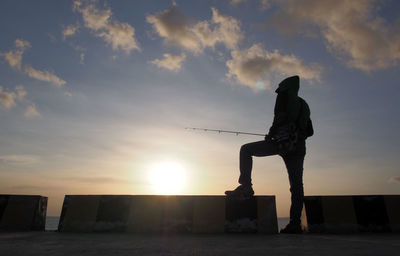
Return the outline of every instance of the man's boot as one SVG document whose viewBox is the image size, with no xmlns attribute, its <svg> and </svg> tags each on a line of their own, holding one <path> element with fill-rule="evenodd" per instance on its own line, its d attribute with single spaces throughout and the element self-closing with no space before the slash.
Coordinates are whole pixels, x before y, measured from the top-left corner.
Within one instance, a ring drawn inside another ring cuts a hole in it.
<svg viewBox="0 0 400 256">
<path fill-rule="evenodd" d="M 238 197 L 250 197 L 254 195 L 254 190 L 253 190 L 251 185 L 239 185 L 235 190 L 231 190 L 225 191 L 225 193 L 227 196 Z"/>
<path fill-rule="evenodd" d="M 302 234 L 303 232 L 302 228 L 301 227 L 300 223 L 290 221 L 285 228 L 281 229 L 280 232 L 280 233 L 289 234 Z"/>
</svg>

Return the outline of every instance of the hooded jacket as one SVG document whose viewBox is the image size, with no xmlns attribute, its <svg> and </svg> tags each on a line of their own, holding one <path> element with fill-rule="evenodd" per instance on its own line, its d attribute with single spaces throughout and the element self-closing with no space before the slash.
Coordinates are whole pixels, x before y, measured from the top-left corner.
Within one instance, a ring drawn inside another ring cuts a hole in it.
<svg viewBox="0 0 400 256">
<path fill-rule="evenodd" d="M 299 76 L 293 76 L 285 79 L 280 83 L 278 88 L 275 92 L 278 94 L 276 100 L 274 110 L 274 118 L 273 123 L 269 131 L 269 136 L 273 137 L 276 133 L 279 128 L 285 125 L 292 123 L 297 124 L 299 119 L 302 105 L 300 97 L 298 97 L 299 85 Z M 298 127 L 301 129 L 304 127 Z"/>
</svg>

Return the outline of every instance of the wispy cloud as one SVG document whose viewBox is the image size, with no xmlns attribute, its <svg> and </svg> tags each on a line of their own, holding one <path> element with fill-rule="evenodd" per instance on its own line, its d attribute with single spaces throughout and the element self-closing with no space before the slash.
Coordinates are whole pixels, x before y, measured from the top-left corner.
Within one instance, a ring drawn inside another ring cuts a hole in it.
<svg viewBox="0 0 400 256">
<path fill-rule="evenodd" d="M 22 56 L 25 50 L 29 49 L 31 47 L 29 42 L 20 39 L 16 39 L 14 43 L 15 48 L 14 49 L 4 53 L 0 53 L 0 56 L 3 56 L 8 63 L 10 67 L 16 69 L 21 70 L 22 64 Z"/>
<path fill-rule="evenodd" d="M 179 56 L 168 54 L 170 53 L 167 53 L 162 56 L 165 58 L 161 59 L 156 59 L 152 61 L 149 62 L 161 68 L 167 69 L 171 71 L 178 72 L 181 68 L 182 64 L 186 58 L 186 56 L 185 54 L 177 55 Z"/>
<path fill-rule="evenodd" d="M 58 186 L 40 185 L 35 185 L 21 184 L 23 185 L 18 185 L 7 187 L 7 189 L 18 192 L 21 191 L 42 191 L 57 190 L 66 189 L 63 187 Z"/>
<path fill-rule="evenodd" d="M 83 53 L 80 53 L 80 64 L 84 64 L 85 60 L 85 53 L 81 52 Z"/>
<path fill-rule="evenodd" d="M 102 183 L 123 184 L 127 184 L 131 183 L 131 181 L 127 179 L 122 179 L 111 177 L 101 176 L 103 177 L 93 177 L 81 176 L 77 176 L 75 177 L 68 177 L 64 178 L 64 180 L 68 180 L 76 182 L 87 183 Z"/>
<path fill-rule="evenodd" d="M 41 159 L 37 156 L 33 155 L 0 155 L 0 163 L 6 164 L 19 165 L 27 165 L 39 162 L 40 160 Z"/>
<path fill-rule="evenodd" d="M 1 85 L 0 88 L 0 102 L 4 108 L 8 109 L 13 107 L 14 105 L 15 107 L 15 102 L 16 94 L 13 92 L 3 91 L 3 87 Z"/>
<path fill-rule="evenodd" d="M 26 97 L 27 93 L 25 89 L 22 85 L 18 85 L 18 87 L 17 85 L 15 89 L 16 91 L 17 99 L 21 101 Z"/>
<path fill-rule="evenodd" d="M 271 0 L 260 0 L 260 10 L 264 11 L 265 10 L 270 8 L 271 4 Z M 248 0 L 229 0 L 229 4 L 232 6 L 236 7 L 240 5 L 241 4 L 248 2 Z"/>
<path fill-rule="evenodd" d="M 28 106 L 27 107 L 25 112 L 25 116 L 28 118 L 31 118 L 40 116 L 40 114 L 37 109 L 35 105 L 36 104 L 32 104 Z"/>
<path fill-rule="evenodd" d="M 209 47 L 214 48 L 216 44 L 220 43 L 229 49 L 235 49 L 243 38 L 243 37 L 240 27 L 240 22 L 232 17 L 222 14 L 215 8 L 211 8 L 212 14 L 211 20 L 201 21 L 194 23 L 181 12 L 175 2 L 174 2 L 172 7 L 154 15 L 148 15 L 146 18 L 148 23 L 152 24 L 155 31 L 160 37 L 164 38 L 166 44 L 175 45 L 179 46 L 194 53 L 198 53 L 202 52 L 204 48 Z"/>
<path fill-rule="evenodd" d="M 4 91 L 2 86 L 0 86 L 0 102 L 3 107 L 7 109 L 9 109 L 17 105 L 17 102 L 30 102 L 25 100 L 27 93 L 25 89 L 22 85 L 19 85 L 15 87 L 15 91 Z M 35 104 L 34 103 L 30 103 L 26 108 L 24 115 L 29 118 L 40 116 L 40 114 L 36 108 Z M 14 157 L 14 156 L 10 158 L 10 159 Z M 1 157 L 0 160 L 1 162 Z"/>
<path fill-rule="evenodd" d="M 16 105 L 16 101 L 23 101 L 27 93 L 24 88 L 23 86 L 19 85 L 20 86 L 16 86 L 15 91 L 5 91 L 1 85 L 0 88 L 0 102 L 3 107 L 7 109 L 14 107 Z"/>
<path fill-rule="evenodd" d="M 39 80 L 51 83 L 59 87 L 67 83 L 63 80 L 51 72 L 46 70 L 43 71 L 39 70 L 36 69 L 30 66 L 25 66 L 24 71 L 29 77 Z"/>
<path fill-rule="evenodd" d="M 94 32 L 95 36 L 103 38 L 106 43 L 111 44 L 113 50 L 122 50 L 129 54 L 133 50 L 140 50 L 140 46 L 135 37 L 135 30 L 132 26 L 127 23 L 122 23 L 112 18 L 112 12 L 110 8 L 106 6 L 102 9 L 97 6 L 97 1 L 86 1 L 76 0 L 73 5 L 73 9 L 81 14 L 84 22 L 84 26 Z"/>
<path fill-rule="evenodd" d="M 235 50 L 231 52 L 232 58 L 226 62 L 226 64 L 229 70 L 227 76 L 230 78 L 234 78 L 239 83 L 250 87 L 256 90 L 263 89 L 270 86 L 270 78 L 282 78 L 288 75 L 298 74 L 304 79 L 312 81 L 314 80 L 318 81 L 321 75 L 322 67 L 317 64 L 313 64 L 307 65 L 299 58 L 293 55 L 285 55 L 276 50 L 272 52 L 267 51 L 259 44 L 255 44 L 248 49 L 240 50 Z"/>
<path fill-rule="evenodd" d="M 67 37 L 75 35 L 78 31 L 80 26 L 78 25 L 80 24 L 74 24 L 76 25 L 71 24 L 73 25 L 69 25 L 65 27 L 62 31 L 62 34 L 64 41 Z"/>
<path fill-rule="evenodd" d="M 244 3 L 248 1 L 246 0 L 229 0 L 230 5 L 236 6 L 242 3 Z"/>
<path fill-rule="evenodd" d="M 39 80 L 48 82 L 60 87 L 66 83 L 66 82 L 51 72 L 46 70 L 42 71 L 34 68 L 28 65 L 22 65 L 22 56 L 25 50 L 29 49 L 31 46 L 29 42 L 20 39 L 16 39 L 14 44 L 15 48 L 9 51 L 4 53 L 0 53 L 0 56 L 3 56 L 8 63 L 10 67 L 16 70 L 21 71 L 26 74 L 30 77 Z"/>
<path fill-rule="evenodd" d="M 400 57 L 400 52 L 399 48 L 400 42 L 398 23 L 394 24 L 390 24 L 381 17 L 377 15 L 376 0 L 357 1 L 337 0 L 328 0 L 324 1 L 314 0 L 306 0 L 302 1 L 290 0 L 284 1 L 272 1 L 279 9 L 269 21 L 268 26 L 276 27 L 279 32 L 292 34 L 301 32 L 300 33 L 306 34 L 311 30 L 316 28 L 324 39 L 327 48 L 334 54 L 344 61 L 350 67 L 356 68 L 367 72 L 392 66 L 398 65 Z"/>
<path fill-rule="evenodd" d="M 270 8 L 271 6 L 271 0 L 260 0 L 261 8 L 261 10 L 266 10 Z"/>
<path fill-rule="evenodd" d="M 400 177 L 392 177 L 388 179 L 388 182 L 391 183 L 400 184 Z"/>
</svg>

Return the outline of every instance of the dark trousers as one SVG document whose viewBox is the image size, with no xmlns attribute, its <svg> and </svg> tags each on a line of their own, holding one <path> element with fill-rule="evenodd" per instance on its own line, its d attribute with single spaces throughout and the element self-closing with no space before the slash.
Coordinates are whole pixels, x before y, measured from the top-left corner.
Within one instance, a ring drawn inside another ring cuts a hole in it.
<svg viewBox="0 0 400 256">
<path fill-rule="evenodd" d="M 306 154 L 305 141 L 299 141 L 295 149 L 288 154 L 280 155 L 284 161 L 287 169 L 290 185 L 291 199 L 290 216 L 291 222 L 300 223 L 301 211 L 302 211 L 304 194 L 303 185 L 303 166 L 305 154 Z M 277 155 L 278 151 L 277 147 L 273 142 L 264 140 L 261 141 L 250 143 L 243 145 L 240 150 L 240 172 L 239 183 L 245 185 L 252 185 L 251 177 L 252 165 L 252 156 L 262 157 L 265 156 Z"/>
</svg>

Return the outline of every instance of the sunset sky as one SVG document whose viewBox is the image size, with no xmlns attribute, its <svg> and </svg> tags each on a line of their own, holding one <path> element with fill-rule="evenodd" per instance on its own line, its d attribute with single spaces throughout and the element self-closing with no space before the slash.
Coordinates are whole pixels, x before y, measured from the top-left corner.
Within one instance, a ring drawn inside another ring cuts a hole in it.
<svg viewBox="0 0 400 256">
<path fill-rule="evenodd" d="M 64 194 L 192 194 L 223 195 L 224 191 L 237 187 L 239 149 L 242 144 L 263 138 L 257 137 L 188 131 L 184 127 L 196 127 L 266 133 L 272 122 L 277 84 L 286 77 L 298 74 L 300 78 L 300 95 L 310 104 L 315 136 L 308 139 L 304 173 L 305 195 L 381 194 L 400 194 L 400 117 L 399 113 L 400 91 L 399 77 L 400 45 L 400 1 L 288 0 L 132 1 L 66 1 L 37 1 L 1 0 L 0 8 L 0 194 L 39 194 L 49 197 L 48 216 L 59 216 Z M 290 195 L 286 169 L 280 156 L 254 159 L 253 182 L 256 195 L 277 195 L 278 216 L 288 216 Z"/>
</svg>

